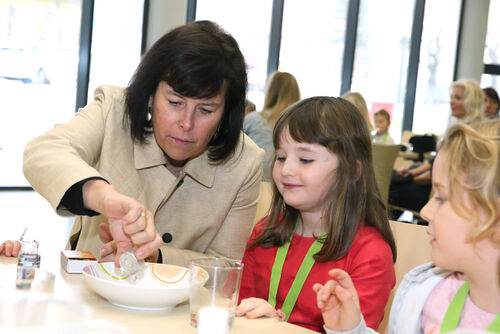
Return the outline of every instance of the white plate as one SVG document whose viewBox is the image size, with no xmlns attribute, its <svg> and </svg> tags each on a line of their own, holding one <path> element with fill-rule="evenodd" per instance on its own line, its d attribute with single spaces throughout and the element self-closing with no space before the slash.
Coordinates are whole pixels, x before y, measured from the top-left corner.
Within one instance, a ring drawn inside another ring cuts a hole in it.
<svg viewBox="0 0 500 334">
<path fill-rule="evenodd" d="M 189 298 L 189 269 L 182 267 L 171 265 L 146 263 L 146 269 L 143 276 L 136 280 L 121 272 L 120 268 L 116 268 L 113 262 L 91 264 L 83 268 L 83 272 L 84 278 L 90 288 L 113 304 L 121 307 L 144 310 L 160 310 L 169 309 L 185 301 Z M 200 283 L 204 283 L 208 278 L 208 274 L 199 277 Z"/>
</svg>

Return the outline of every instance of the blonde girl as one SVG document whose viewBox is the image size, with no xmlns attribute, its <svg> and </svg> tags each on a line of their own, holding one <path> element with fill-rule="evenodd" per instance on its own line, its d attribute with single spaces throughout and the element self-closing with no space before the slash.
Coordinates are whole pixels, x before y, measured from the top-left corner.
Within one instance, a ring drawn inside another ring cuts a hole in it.
<svg viewBox="0 0 500 334">
<path fill-rule="evenodd" d="M 434 164 L 432 174 L 434 195 L 420 213 L 429 223 L 428 233 L 431 237 L 432 253 L 432 263 L 415 268 L 407 274 L 398 289 L 392 307 L 389 325 L 389 333 L 443 333 L 457 329 L 476 329 L 500 333 L 500 276 L 499 272 L 500 248 L 500 121 L 478 122 L 470 126 L 463 124 L 455 124 L 448 130 Z M 365 328 L 359 312 L 356 290 L 348 274 L 334 269 L 329 275 L 337 279 L 324 285 L 316 284 L 314 288 L 317 293 L 317 303 L 322 312 L 326 328 L 347 333 L 357 333 L 372 332 Z M 337 333 L 328 329 L 327 333 Z"/>
<path fill-rule="evenodd" d="M 324 97 L 314 97 L 298 102 L 287 109 L 277 121 L 273 134 L 276 157 L 273 166 L 274 196 L 269 216 L 256 225 L 243 259 L 245 267 L 240 294 L 242 300 L 237 310 L 237 316 L 257 317 L 277 315 L 290 322 L 317 331 L 322 329 L 323 321 L 320 310 L 316 306 L 312 287 L 315 282 L 325 282 L 329 279 L 328 271 L 333 268 L 340 268 L 350 273 L 360 294 L 361 309 L 369 325 L 376 329 L 383 316 L 383 310 L 395 281 L 393 262 L 396 257 L 395 243 L 389 226 L 384 205 L 380 197 L 373 172 L 370 136 L 364 119 L 359 111 L 350 103 L 340 98 Z"/>
</svg>

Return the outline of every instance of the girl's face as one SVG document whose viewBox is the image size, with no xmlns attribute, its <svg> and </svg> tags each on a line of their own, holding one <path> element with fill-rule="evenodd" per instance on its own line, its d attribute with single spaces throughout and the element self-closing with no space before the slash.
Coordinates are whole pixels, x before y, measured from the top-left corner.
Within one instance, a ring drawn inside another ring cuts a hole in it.
<svg viewBox="0 0 500 334">
<path fill-rule="evenodd" d="M 422 208 L 421 213 L 422 217 L 429 222 L 427 233 L 431 236 L 432 256 L 432 262 L 437 266 L 452 270 L 466 272 L 467 265 L 474 261 L 474 254 L 478 251 L 474 249 L 474 245 L 466 240 L 473 228 L 473 224 L 457 214 L 452 207 L 449 200 L 448 177 L 448 153 L 445 151 L 439 153 L 434 162 L 432 173 L 433 188 L 434 194 L 427 204 Z M 462 193 L 464 206 L 469 204 L 466 196 Z"/>
<path fill-rule="evenodd" d="M 387 132 L 388 129 L 390 124 L 386 118 L 387 117 L 385 117 L 381 115 L 375 115 L 374 118 L 375 127 L 378 129 L 377 133 L 383 133 Z"/>
<path fill-rule="evenodd" d="M 452 114 L 452 116 L 456 117 L 456 118 L 460 119 L 466 116 L 466 111 L 464 105 L 464 100 L 465 90 L 463 87 L 459 86 L 455 86 L 452 90 L 450 97 L 450 106 Z"/>
<path fill-rule="evenodd" d="M 322 145 L 306 143 L 299 143 L 293 140 L 290 135 L 287 128 L 281 133 L 279 147 L 276 151 L 276 160 L 273 167 L 273 178 L 275 183 L 285 202 L 303 213 L 308 212 L 322 215 L 324 209 L 328 204 L 335 178 L 335 172 L 338 167 L 339 163 L 337 156 Z"/>
</svg>

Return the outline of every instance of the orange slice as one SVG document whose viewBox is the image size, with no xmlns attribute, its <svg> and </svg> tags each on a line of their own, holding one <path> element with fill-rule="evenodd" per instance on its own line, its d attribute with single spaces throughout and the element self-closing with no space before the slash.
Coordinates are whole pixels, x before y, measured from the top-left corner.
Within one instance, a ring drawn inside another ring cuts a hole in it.
<svg viewBox="0 0 500 334">
<path fill-rule="evenodd" d="M 180 282 L 186 275 L 188 271 L 187 269 L 173 266 L 165 265 L 160 265 L 152 264 L 151 268 L 152 276 L 156 279 L 163 283 L 174 284 Z"/>
</svg>

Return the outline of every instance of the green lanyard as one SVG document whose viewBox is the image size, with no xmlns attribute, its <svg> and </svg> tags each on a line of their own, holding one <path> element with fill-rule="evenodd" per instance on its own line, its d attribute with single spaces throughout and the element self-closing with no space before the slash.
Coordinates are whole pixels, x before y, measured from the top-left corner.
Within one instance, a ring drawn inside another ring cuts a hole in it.
<svg viewBox="0 0 500 334">
<path fill-rule="evenodd" d="M 450 304 L 446 312 L 441 326 L 440 333 L 445 333 L 453 330 L 457 328 L 463 308 L 465 304 L 469 291 L 469 285 L 467 280 L 460 288 L 457 292 Z M 492 332 L 500 333 L 500 312 L 486 330 Z"/>
<path fill-rule="evenodd" d="M 325 238 L 327 234 L 326 232 L 313 242 L 303 260 L 301 265 L 298 270 L 295 278 L 283 303 L 281 310 L 285 315 L 285 321 L 289 321 L 288 320 L 296 302 L 299 294 L 310 271 L 315 262 L 313 256 L 322 249 L 323 243 L 319 240 Z M 294 232 L 289 240 L 284 244 L 278 248 L 271 274 L 268 301 L 274 308 L 276 305 L 276 297 L 284 263 Z"/>
</svg>

